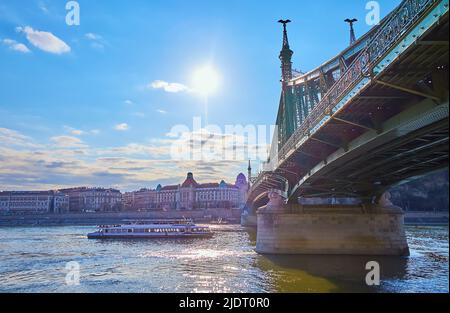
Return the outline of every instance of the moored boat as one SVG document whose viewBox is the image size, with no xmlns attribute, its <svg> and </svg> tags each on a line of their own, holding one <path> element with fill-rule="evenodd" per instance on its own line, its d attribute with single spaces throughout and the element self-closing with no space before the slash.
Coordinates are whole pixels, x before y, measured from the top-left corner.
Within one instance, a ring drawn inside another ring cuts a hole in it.
<svg viewBox="0 0 450 313">
<path fill-rule="evenodd" d="M 169 238 L 209 238 L 214 236 L 209 227 L 196 225 L 190 220 L 141 220 L 139 221 L 129 221 L 123 224 L 113 225 L 99 225 L 97 231 L 86 235 L 90 239 L 154 239 Z"/>
</svg>

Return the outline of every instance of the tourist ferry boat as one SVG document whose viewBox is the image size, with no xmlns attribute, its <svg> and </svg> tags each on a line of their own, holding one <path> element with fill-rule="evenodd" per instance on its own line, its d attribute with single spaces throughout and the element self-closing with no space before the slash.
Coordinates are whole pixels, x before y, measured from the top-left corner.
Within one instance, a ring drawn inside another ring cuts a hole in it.
<svg viewBox="0 0 450 313">
<path fill-rule="evenodd" d="M 195 225 L 192 220 L 140 220 L 138 221 L 130 221 L 117 225 L 102 225 L 98 226 L 98 231 L 86 235 L 90 239 L 134 239 L 143 238 L 148 239 L 171 238 L 209 238 L 214 236 L 209 227 Z"/>
</svg>

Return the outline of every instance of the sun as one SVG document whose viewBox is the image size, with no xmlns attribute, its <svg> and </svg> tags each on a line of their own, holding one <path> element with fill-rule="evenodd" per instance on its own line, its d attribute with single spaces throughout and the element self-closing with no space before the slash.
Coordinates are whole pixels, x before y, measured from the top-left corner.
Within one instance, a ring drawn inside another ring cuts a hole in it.
<svg viewBox="0 0 450 313">
<path fill-rule="evenodd" d="M 208 65 L 203 67 L 202 67 L 195 71 L 193 78 L 193 84 L 194 90 L 203 95 L 207 96 L 217 91 L 220 82 L 220 78 L 216 70 L 212 66 Z"/>
</svg>

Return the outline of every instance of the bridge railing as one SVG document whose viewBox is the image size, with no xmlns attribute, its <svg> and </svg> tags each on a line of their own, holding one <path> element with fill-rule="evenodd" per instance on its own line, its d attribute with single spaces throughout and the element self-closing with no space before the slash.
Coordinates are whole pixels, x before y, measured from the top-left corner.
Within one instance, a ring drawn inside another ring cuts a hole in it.
<svg viewBox="0 0 450 313">
<path fill-rule="evenodd" d="M 281 175 L 269 171 L 265 171 L 260 173 L 254 182 L 249 192 L 249 196 L 247 200 L 254 200 L 253 196 L 261 196 L 261 191 L 265 192 L 270 191 L 275 191 L 279 192 L 283 197 L 287 198 L 289 187 L 289 182 L 286 178 Z M 259 190 L 258 194 L 254 193 L 258 188 Z M 264 187 L 261 189 L 262 185 Z"/>
<path fill-rule="evenodd" d="M 303 123 L 286 142 L 278 152 L 278 158 L 280 162 L 283 162 L 289 152 L 294 149 L 296 145 L 304 139 L 310 136 L 311 127 L 316 127 L 322 120 L 331 115 L 332 110 L 341 99 L 360 81 L 369 74 L 378 61 L 392 48 L 393 44 L 398 41 L 426 10 L 440 0 L 404 0 L 394 11 L 392 14 L 378 30 L 366 47 L 359 55 L 335 84 L 330 89 L 327 93 L 311 112 Z"/>
<path fill-rule="evenodd" d="M 253 183 L 250 189 L 249 193 L 251 193 L 263 182 L 265 178 L 269 173 L 270 172 L 261 172 L 256 178 L 253 182 Z"/>
</svg>

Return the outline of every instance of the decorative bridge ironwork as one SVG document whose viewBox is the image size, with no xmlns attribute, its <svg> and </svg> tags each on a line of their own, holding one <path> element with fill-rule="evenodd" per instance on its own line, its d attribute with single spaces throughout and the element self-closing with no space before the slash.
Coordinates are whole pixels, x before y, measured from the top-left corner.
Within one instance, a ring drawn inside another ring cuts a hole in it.
<svg viewBox="0 0 450 313">
<path fill-rule="evenodd" d="M 420 15 L 439 0 L 406 0 L 393 12 L 373 36 L 373 38 L 346 71 L 330 89 L 326 94 L 309 113 L 305 120 L 281 147 L 278 152 L 278 159 L 282 160 L 293 147 L 307 137 L 313 132 L 311 128 L 313 125 L 317 127 L 323 120 L 328 118 L 334 108 L 346 93 L 360 81 L 365 78 L 372 77 L 377 74 L 374 70 L 374 66 L 381 58 L 406 31 L 414 23 Z M 284 132 L 279 129 L 279 133 Z"/>
<path fill-rule="evenodd" d="M 294 186 L 287 178 L 278 179 L 282 176 L 294 175 L 296 184 L 303 179 L 298 173 L 287 173 L 291 162 L 293 167 L 297 166 L 291 157 L 297 151 L 310 139 L 321 140 L 312 137 L 317 133 L 357 95 L 370 88 L 375 83 L 382 83 L 377 79 L 385 73 L 387 68 L 401 56 L 414 44 L 413 40 L 423 36 L 438 23 L 439 19 L 445 16 L 448 29 L 448 0 L 404 0 L 400 5 L 369 32 L 340 54 L 316 69 L 303 75 L 293 77 L 291 73 L 283 73 L 283 77 L 291 77 L 290 81 L 283 78 L 283 87 L 277 119 L 277 134 L 273 140 L 269 159 L 264 169 L 257 178 L 253 180 L 249 198 L 250 202 L 272 188 L 290 192 Z M 285 31 L 284 46 L 280 56 L 283 71 L 291 69 L 291 52 Z M 414 90 L 410 92 L 416 95 L 424 95 L 423 92 Z M 323 156 L 309 155 L 322 161 Z M 427 23 L 421 25 L 426 19 L 435 19 Z M 440 98 L 431 96 L 434 101 L 439 102 Z M 361 125 L 368 130 L 374 127 Z M 448 55 L 448 40 L 446 52 Z"/>
</svg>

